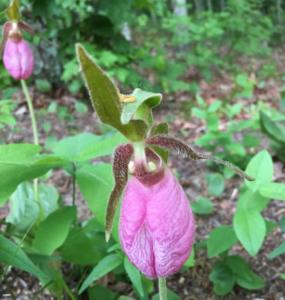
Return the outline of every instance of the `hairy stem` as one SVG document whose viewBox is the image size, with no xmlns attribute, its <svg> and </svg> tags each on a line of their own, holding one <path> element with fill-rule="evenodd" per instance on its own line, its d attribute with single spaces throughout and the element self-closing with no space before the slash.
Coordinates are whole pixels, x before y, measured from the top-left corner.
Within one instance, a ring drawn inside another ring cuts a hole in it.
<svg viewBox="0 0 285 300">
<path fill-rule="evenodd" d="M 161 278 L 158 279 L 159 283 L 159 300 L 167 300 L 167 293 L 166 278 L 159 277 Z"/>
<path fill-rule="evenodd" d="M 35 114 L 31 97 L 30 96 L 28 88 L 25 80 L 21 80 L 21 84 L 24 95 L 27 103 L 31 121 L 32 125 L 33 137 L 34 143 L 35 145 L 39 145 L 39 141 L 37 125 Z M 38 204 L 40 209 L 40 213 L 39 217 L 40 219 L 43 214 L 43 207 L 39 196 L 38 183 L 38 179 L 34 179 L 34 192 L 35 200 L 36 200 Z"/>
</svg>

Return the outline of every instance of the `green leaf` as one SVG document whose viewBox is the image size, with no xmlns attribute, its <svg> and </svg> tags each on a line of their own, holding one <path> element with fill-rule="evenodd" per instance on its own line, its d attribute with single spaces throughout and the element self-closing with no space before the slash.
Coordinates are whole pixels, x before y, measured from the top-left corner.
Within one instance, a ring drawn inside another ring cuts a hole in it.
<svg viewBox="0 0 285 300">
<path fill-rule="evenodd" d="M 208 187 L 208 193 L 211 195 L 215 196 L 219 196 L 223 193 L 224 187 L 224 178 L 221 174 L 217 173 L 209 173 L 211 174 L 207 174 L 206 179 L 207 179 Z"/>
<path fill-rule="evenodd" d="M 127 257 L 125 255 L 124 263 L 124 267 L 134 287 L 138 293 L 138 294 L 142 299 L 144 296 L 144 290 L 143 288 L 141 275 L 138 269 L 130 263 Z"/>
<path fill-rule="evenodd" d="M 230 267 L 235 276 L 237 284 L 242 287 L 249 290 L 254 290 L 263 288 L 265 284 L 263 279 L 257 275 L 252 271 L 251 270 L 249 266 L 243 258 L 239 256 L 227 256 L 225 260 L 226 264 Z"/>
<path fill-rule="evenodd" d="M 6 264 L 6 265 L 10 265 L 25 271 L 39 278 L 43 281 L 47 279 L 45 274 L 35 265 L 20 247 L 20 246 L 16 245 L 11 241 L 7 239 L 2 235 L 0 235 L 0 262 Z"/>
<path fill-rule="evenodd" d="M 264 220 L 260 213 L 256 211 L 249 210 L 247 211 L 242 209 L 238 209 L 234 216 L 233 225 L 234 223 L 234 229 L 237 236 L 239 240 L 244 247 L 251 256 L 256 255 L 262 245 L 266 232 L 266 225 Z"/>
<path fill-rule="evenodd" d="M 133 96 L 135 99 L 135 101 L 124 104 L 123 107 L 121 116 L 121 120 L 122 124 L 128 124 L 135 116 L 135 119 L 140 119 L 146 122 L 147 124 L 152 123 L 151 109 L 156 106 L 160 104 L 162 98 L 161 94 L 144 91 L 140 89 L 135 89 L 130 96 Z M 146 106 L 146 110 L 142 110 L 146 113 L 146 115 L 142 114 L 143 115 L 137 116 L 135 115 L 138 110 L 142 105 Z"/>
<path fill-rule="evenodd" d="M 39 146 L 27 144 L 11 144 L 7 145 L 0 145 L 0 179 L 1 177 L 0 186 L 0 205 L 6 201 L 9 197 L 16 189 L 21 182 L 30 180 L 38 177 L 43 175 L 52 168 L 61 166 L 65 164 L 66 162 L 59 158 L 53 156 L 43 155 L 38 155 L 40 148 Z"/>
<path fill-rule="evenodd" d="M 199 197 L 196 201 L 191 203 L 191 206 L 194 213 L 200 215 L 205 215 L 209 214 L 213 212 L 213 203 L 207 198 L 203 197 Z"/>
<path fill-rule="evenodd" d="M 238 200 L 238 208 L 240 208 L 246 210 L 252 210 L 260 212 L 264 209 L 265 209 L 268 204 L 270 200 L 271 199 L 262 196 L 259 192 L 247 189 L 241 193 Z"/>
<path fill-rule="evenodd" d="M 186 261 L 183 266 L 184 267 L 188 269 L 193 267 L 194 265 L 195 267 L 195 254 L 194 247 L 191 252 L 191 253 Z"/>
<path fill-rule="evenodd" d="M 106 74 L 95 62 L 81 45 L 77 43 L 76 47 L 77 57 L 80 65 L 87 89 L 88 89 L 93 106 L 99 117 L 102 122 L 111 125 L 122 133 L 132 141 L 141 141 L 145 136 L 147 129 L 145 122 L 140 120 L 133 120 L 126 124 L 122 124 L 120 119 L 122 110 L 121 106 L 119 93 L 116 87 Z"/>
<path fill-rule="evenodd" d="M 268 258 L 271 259 L 272 259 L 280 255 L 285 253 L 285 241 L 283 242 L 269 254 L 268 253 Z"/>
<path fill-rule="evenodd" d="M 105 257 L 95 266 L 91 272 L 84 281 L 81 286 L 79 290 L 79 294 L 83 293 L 86 288 L 87 288 L 94 282 L 108 273 L 113 270 L 121 264 L 123 260 L 122 261 L 122 256 L 117 254 L 112 254 Z"/>
<path fill-rule="evenodd" d="M 225 296 L 227 294 L 233 289 L 235 282 L 235 278 L 234 274 L 230 268 L 222 262 L 219 262 L 215 264 L 213 269 L 209 277 L 210 281 L 212 281 L 214 285 L 214 291 L 217 295 L 221 296 Z"/>
<path fill-rule="evenodd" d="M 223 225 L 221 226 L 216 228 L 211 232 L 207 241 L 208 257 L 212 257 L 216 256 L 229 249 L 237 242 L 237 238 L 233 229 L 231 226 Z"/>
<path fill-rule="evenodd" d="M 273 164 L 272 159 L 269 153 L 265 150 L 263 150 L 254 156 L 250 161 L 246 169 L 246 173 L 256 179 L 253 181 L 246 181 L 248 180 L 244 181 L 250 190 L 255 191 L 259 189 L 266 184 L 272 181 L 273 177 Z"/>
<path fill-rule="evenodd" d="M 273 139 L 278 142 L 285 143 L 285 128 L 282 127 L 275 122 L 268 116 L 265 113 L 261 112 L 260 112 L 260 123 L 262 131 L 267 134 L 267 135 Z"/>
<path fill-rule="evenodd" d="M 65 240 L 68 235 L 71 225 L 75 221 L 76 217 L 76 207 L 64 207 L 57 210 L 48 216 L 39 226 L 35 234 L 35 237 L 32 244 L 35 249 L 41 254 L 46 255 L 50 255 L 59 247 L 63 244 Z"/>
<path fill-rule="evenodd" d="M 81 265 L 93 265 L 97 263 L 101 259 L 106 252 L 106 245 L 105 240 L 104 227 L 98 224 L 97 219 L 92 219 L 83 227 L 76 227 L 71 229 L 68 236 L 65 241 L 60 250 L 61 255 L 65 261 L 76 264 Z M 81 253 L 84 252 L 84 255 Z"/>
<path fill-rule="evenodd" d="M 98 285 L 88 289 L 88 300 L 100 300 L 98 299 L 107 300 L 114 300 L 118 299 L 118 295 L 109 289 L 104 286 Z"/>
<path fill-rule="evenodd" d="M 95 215 L 98 222 L 104 227 L 105 225 L 106 212 L 108 200 L 114 185 L 114 181 L 113 177 L 112 168 L 110 164 L 101 163 L 94 165 L 87 165 L 82 167 L 78 170 L 76 178 L 79 185 L 80 190 L 83 194 L 84 198 L 87 202 L 89 208 Z M 115 218 L 114 226 L 114 230 L 112 230 L 113 237 L 118 241 L 118 212 Z"/>
<path fill-rule="evenodd" d="M 285 184 L 280 183 L 270 182 L 260 188 L 260 194 L 264 196 L 272 199 L 285 201 Z"/>
</svg>

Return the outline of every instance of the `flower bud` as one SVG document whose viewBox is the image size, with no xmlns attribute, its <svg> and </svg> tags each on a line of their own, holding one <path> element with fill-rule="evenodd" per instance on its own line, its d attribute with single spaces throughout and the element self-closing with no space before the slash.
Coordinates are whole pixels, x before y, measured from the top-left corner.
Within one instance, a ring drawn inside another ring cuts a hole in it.
<svg viewBox="0 0 285 300">
<path fill-rule="evenodd" d="M 12 77 L 17 80 L 24 79 L 28 79 L 31 75 L 33 71 L 34 65 L 34 59 L 32 50 L 27 42 L 22 38 L 17 38 L 9 37 L 5 42 L 3 58 L 4 65 L 7 70 Z"/>
<path fill-rule="evenodd" d="M 189 256 L 191 251 L 195 233 L 195 224 L 193 215 L 187 198 L 181 186 L 173 175 L 169 169 L 163 168 L 151 176 L 148 173 L 145 181 L 143 177 L 134 176 L 130 179 L 126 187 L 122 204 L 119 229 L 119 233 L 122 246 L 130 261 L 143 273 L 150 278 L 165 277 L 175 273 L 181 268 Z"/>
</svg>

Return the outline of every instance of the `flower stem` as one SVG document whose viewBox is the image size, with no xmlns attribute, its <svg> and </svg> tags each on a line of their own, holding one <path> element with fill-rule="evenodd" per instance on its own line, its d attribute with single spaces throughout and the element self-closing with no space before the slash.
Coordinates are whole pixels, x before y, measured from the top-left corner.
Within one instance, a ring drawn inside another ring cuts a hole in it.
<svg viewBox="0 0 285 300">
<path fill-rule="evenodd" d="M 167 300 L 167 293 L 166 278 L 159 277 L 161 278 L 158 279 L 159 283 L 159 300 Z"/>
<path fill-rule="evenodd" d="M 32 125 L 33 137 L 34 143 L 35 145 L 39 145 L 39 141 L 37 125 L 35 114 L 31 97 L 30 96 L 27 85 L 25 80 L 21 80 L 21 84 L 24 95 L 28 105 L 29 112 Z M 39 205 L 40 211 L 40 212 L 39 218 L 40 220 L 44 213 L 42 204 L 39 196 L 38 183 L 38 179 L 34 179 L 34 193 L 35 199 Z"/>
<path fill-rule="evenodd" d="M 31 98 L 28 90 L 27 85 L 25 80 L 21 80 L 22 89 L 26 99 L 28 106 L 30 117 L 31 118 L 33 134 L 34 142 L 35 145 L 39 145 L 38 131 L 37 126 L 34 110 Z"/>
</svg>

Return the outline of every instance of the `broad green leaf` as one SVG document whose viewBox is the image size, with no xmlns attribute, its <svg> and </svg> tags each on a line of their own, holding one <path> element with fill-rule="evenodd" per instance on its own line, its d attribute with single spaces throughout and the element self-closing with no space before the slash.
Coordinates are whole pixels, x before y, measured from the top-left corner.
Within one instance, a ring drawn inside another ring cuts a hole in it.
<svg viewBox="0 0 285 300">
<path fill-rule="evenodd" d="M 38 177 L 44 175 L 48 171 L 53 168 L 63 166 L 66 162 L 59 158 L 49 155 L 38 155 L 40 148 L 39 146 L 27 144 L 10 144 L 8 145 L 1 145 L 0 148 L 0 204 L 4 203 L 9 197 L 16 189 L 21 182 L 30 180 Z"/>
<path fill-rule="evenodd" d="M 89 92 L 93 106 L 99 117 L 102 122 L 111 125 L 122 133 L 132 141 L 139 141 L 143 139 L 147 131 L 147 127 L 144 121 L 138 120 L 133 120 L 126 124 L 122 124 L 120 119 L 122 110 L 119 93 L 116 87 L 111 80 L 106 74 L 95 62 L 81 45 L 77 43 L 76 48 L 77 56 L 86 86 Z"/>
<path fill-rule="evenodd" d="M 92 159 L 98 157 L 112 154 L 112 153 L 117 146 L 127 141 L 125 137 L 120 133 L 101 135 L 101 136 L 88 133 L 83 133 L 78 135 L 70 137 L 65 138 L 56 144 L 53 150 L 56 155 L 70 161 L 76 162 L 80 162 Z"/>
<path fill-rule="evenodd" d="M 284 274 L 280 274 L 280 278 L 283 280 L 285 280 L 285 272 Z"/>
<path fill-rule="evenodd" d="M 250 161 L 246 169 L 246 173 L 256 179 L 253 181 L 248 181 L 246 180 L 245 182 L 249 189 L 253 191 L 257 191 L 258 189 L 272 181 L 273 177 L 273 164 L 272 159 L 269 153 L 265 150 L 263 150 L 254 156 Z"/>
<path fill-rule="evenodd" d="M 213 269 L 209 277 L 210 281 L 212 281 L 214 285 L 214 293 L 220 296 L 224 296 L 230 292 L 233 288 L 235 283 L 235 278 L 234 274 L 230 268 L 222 262 L 219 262 L 215 264 Z"/>
<path fill-rule="evenodd" d="M 282 231 L 285 232 L 285 216 L 283 217 L 282 217 L 279 223 L 279 225 Z"/>
<path fill-rule="evenodd" d="M 106 287 L 105 286 L 97 285 L 93 287 L 88 289 L 88 300 L 100 300 L 98 299 L 107 300 L 114 300 L 118 299 L 118 295 Z"/>
<path fill-rule="evenodd" d="M 144 91 L 140 89 L 135 89 L 130 96 L 133 96 L 135 100 L 132 102 L 128 102 L 130 103 L 123 104 L 123 107 L 121 116 L 121 120 L 122 124 L 128 124 L 135 116 L 135 119 L 140 119 L 144 121 L 146 121 L 147 124 L 152 123 L 151 109 L 154 107 L 159 105 L 161 101 L 162 96 L 161 94 Z M 142 114 L 140 114 L 137 116 L 135 115 L 138 110 L 138 109 L 142 107 L 142 104 L 146 108 L 142 110 Z"/>
<path fill-rule="evenodd" d="M 265 185 L 260 188 L 260 194 L 264 196 L 272 199 L 285 201 L 285 184 L 279 183 L 271 182 Z"/>
<path fill-rule="evenodd" d="M 160 123 L 155 125 L 151 128 L 151 132 L 150 135 L 153 136 L 161 134 L 167 134 L 168 132 L 168 124 L 166 123 Z"/>
<path fill-rule="evenodd" d="M 37 267 L 20 247 L 4 237 L 3 235 L 0 235 L 0 262 L 6 264 L 6 265 L 10 265 L 25 271 L 32 274 L 37 277 L 42 281 L 46 281 L 46 275 Z"/>
<path fill-rule="evenodd" d="M 249 266 L 243 258 L 239 256 L 229 256 L 225 258 L 225 262 L 231 269 L 235 276 L 236 282 L 238 285 L 246 289 L 250 290 L 254 290 L 258 289 L 263 288 L 265 284 L 263 279 L 252 271 Z"/>
<path fill-rule="evenodd" d="M 215 228 L 210 234 L 207 240 L 207 242 L 208 256 L 211 257 L 216 256 L 229 249 L 237 242 L 237 238 L 233 229 L 231 226 L 223 225 L 222 226 Z"/>
<path fill-rule="evenodd" d="M 89 208 L 94 214 L 97 221 L 104 227 L 105 225 L 106 210 L 109 197 L 113 188 L 114 182 L 111 164 L 99 163 L 95 165 L 87 165 L 82 167 L 78 170 L 76 178 L 84 198 L 87 202 Z M 117 212 L 114 223 L 114 228 L 112 231 L 113 237 L 118 241 L 118 214 Z"/>
<path fill-rule="evenodd" d="M 239 198 L 238 201 L 238 208 L 240 208 L 244 210 L 252 210 L 260 212 L 264 209 L 265 209 L 267 205 L 270 201 L 270 199 L 262 196 L 258 191 L 255 191 L 247 189 L 241 193 Z"/>
<path fill-rule="evenodd" d="M 207 198 L 203 197 L 199 197 L 195 202 L 191 202 L 191 206 L 194 213 L 200 215 L 205 215 L 209 214 L 213 212 L 213 203 Z"/>
<path fill-rule="evenodd" d="M 256 211 L 238 209 L 234 216 L 233 225 L 234 223 L 234 229 L 237 236 L 239 240 L 244 247 L 251 256 L 256 255 L 261 247 L 266 233 L 266 225 L 264 220 L 260 213 Z"/>
<path fill-rule="evenodd" d="M 224 187 L 224 178 L 221 174 L 217 173 L 209 173 L 211 174 L 207 174 L 206 179 L 207 177 L 208 189 L 208 193 L 211 195 L 215 196 L 219 196 L 223 193 Z"/>
<path fill-rule="evenodd" d="M 10 202 L 10 210 L 9 214 L 6 219 L 7 222 L 13 224 L 20 231 L 25 231 L 31 228 L 33 224 L 35 224 L 39 216 L 39 205 L 35 199 L 33 185 L 26 182 L 19 185 L 14 193 L 12 194 Z M 57 200 L 59 196 L 55 188 L 54 187 L 41 184 L 39 187 L 39 195 L 43 209 L 43 217 L 45 217 L 58 208 Z"/>
<path fill-rule="evenodd" d="M 271 118 L 264 113 L 262 112 L 260 112 L 260 123 L 262 131 L 266 133 L 267 135 L 273 139 L 278 142 L 285 143 L 285 128 L 282 127 L 271 119 Z"/>
<path fill-rule="evenodd" d="M 10 201 L 10 209 L 9 214 L 6 218 L 7 222 L 14 225 L 18 230 L 23 232 L 31 228 L 33 224 L 35 224 L 37 219 L 39 215 L 39 206 L 34 197 L 34 191 L 32 185 L 29 183 L 23 183 L 18 186 L 16 190 L 12 195 Z"/>
<path fill-rule="evenodd" d="M 138 293 L 141 299 L 142 298 L 144 297 L 144 290 L 143 288 L 141 275 L 138 269 L 130 263 L 127 257 L 125 255 L 124 263 L 124 267 L 134 287 Z"/>
<path fill-rule="evenodd" d="M 195 254 L 194 247 L 191 252 L 191 253 L 186 261 L 183 266 L 184 267 L 188 269 L 194 266 L 195 266 Z"/>
<path fill-rule="evenodd" d="M 280 255 L 285 253 L 285 241 L 283 242 L 269 254 L 268 253 L 268 258 L 272 259 Z"/>
<path fill-rule="evenodd" d="M 93 265 L 97 263 L 101 259 L 106 252 L 106 245 L 105 240 L 104 227 L 98 224 L 98 223 L 95 219 L 91 219 L 84 227 L 78 227 L 72 228 L 69 234 L 64 243 L 60 249 L 60 253 L 64 260 L 74 264 L 83 265 Z M 81 253 L 84 252 L 84 255 Z"/>
<path fill-rule="evenodd" d="M 41 254 L 46 255 L 50 255 L 58 248 L 63 244 L 67 237 L 70 230 L 71 224 L 75 221 L 76 217 L 76 207 L 64 207 L 57 210 L 51 214 L 40 224 L 35 233 L 35 237 L 33 241 L 32 246 Z"/>
<path fill-rule="evenodd" d="M 113 270 L 117 267 L 123 262 L 123 258 L 121 255 L 117 254 L 112 254 L 105 257 L 95 266 L 91 272 L 83 282 L 79 290 L 79 294 L 83 293 L 91 284 L 108 273 Z"/>
</svg>

